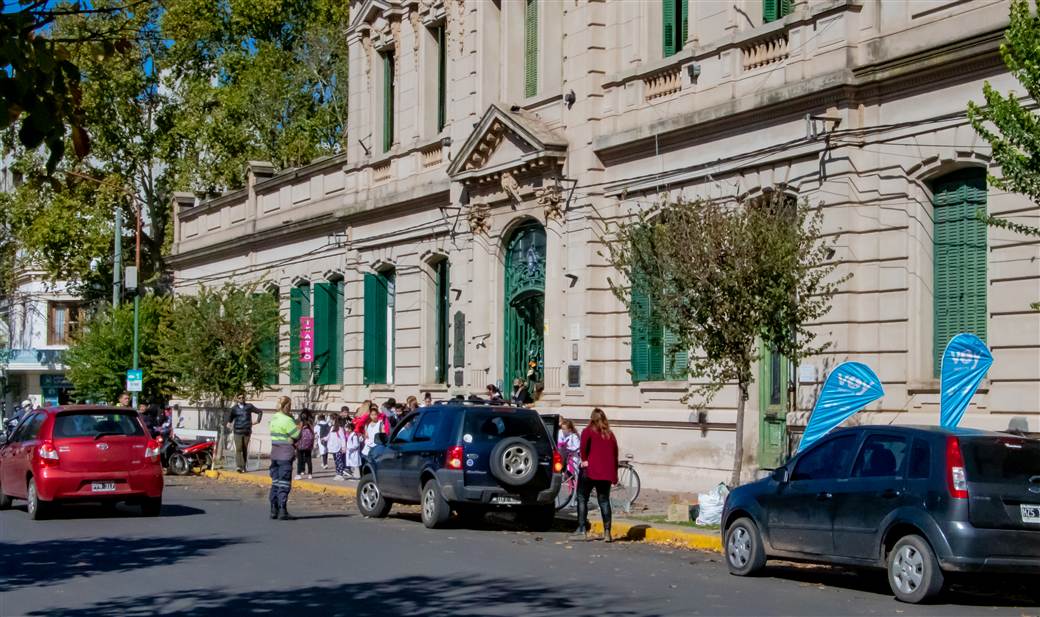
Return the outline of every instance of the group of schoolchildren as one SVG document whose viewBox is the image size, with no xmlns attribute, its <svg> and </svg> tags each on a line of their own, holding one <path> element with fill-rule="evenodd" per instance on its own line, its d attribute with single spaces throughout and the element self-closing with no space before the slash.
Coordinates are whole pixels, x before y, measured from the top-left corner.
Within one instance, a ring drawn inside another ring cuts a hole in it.
<svg viewBox="0 0 1040 617">
<path fill-rule="evenodd" d="M 297 456 L 297 472 L 294 479 L 313 479 L 313 455 L 315 448 L 320 457 L 322 469 L 328 469 L 328 457 L 332 456 L 335 473 L 334 481 L 343 481 L 355 477 L 360 471 L 362 459 L 376 444 L 376 436 L 380 433 L 389 434 L 403 416 L 420 406 L 416 397 L 410 395 L 404 404 L 399 404 L 391 397 L 381 407 L 366 399 L 353 413 L 347 406 L 342 407 L 339 414 L 320 414 L 316 417 L 305 409 L 300 415 L 301 435 L 296 444 Z M 430 394 L 425 394 L 425 404 L 431 404 Z"/>
</svg>

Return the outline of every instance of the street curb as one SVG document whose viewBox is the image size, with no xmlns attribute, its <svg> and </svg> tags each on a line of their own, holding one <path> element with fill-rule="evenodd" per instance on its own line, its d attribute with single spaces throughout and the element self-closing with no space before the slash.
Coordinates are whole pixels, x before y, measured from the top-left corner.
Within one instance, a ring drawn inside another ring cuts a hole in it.
<svg viewBox="0 0 1040 617">
<path fill-rule="evenodd" d="M 614 521 L 612 531 L 616 538 L 628 541 L 643 541 L 718 553 L 722 552 L 721 537 L 715 533 L 656 528 L 646 523 Z M 331 486 L 310 481 L 293 480 L 292 489 L 318 494 L 328 494 L 351 498 L 356 497 L 356 491 L 353 487 L 343 486 Z M 249 474 L 240 474 L 226 471 L 206 470 L 205 476 L 212 479 L 244 483 L 268 488 L 272 482 L 268 476 Z M 602 522 L 592 522 L 592 533 L 603 534 Z"/>
<path fill-rule="evenodd" d="M 291 489 L 318 494 L 328 494 L 351 498 L 356 497 L 356 491 L 353 487 L 343 486 L 332 486 L 304 480 L 293 480 Z M 205 476 L 212 479 L 246 483 L 264 487 L 269 487 L 271 483 L 270 477 L 243 473 L 244 474 L 215 470 L 206 470 Z"/>
<path fill-rule="evenodd" d="M 633 523 L 614 521 L 612 525 L 612 534 L 614 538 L 630 541 L 644 541 L 658 544 L 677 545 L 687 548 L 718 553 L 722 553 L 722 546 L 721 537 L 715 533 L 710 533 L 657 528 L 645 523 Z M 603 522 L 592 522 L 592 533 L 603 534 Z"/>
</svg>

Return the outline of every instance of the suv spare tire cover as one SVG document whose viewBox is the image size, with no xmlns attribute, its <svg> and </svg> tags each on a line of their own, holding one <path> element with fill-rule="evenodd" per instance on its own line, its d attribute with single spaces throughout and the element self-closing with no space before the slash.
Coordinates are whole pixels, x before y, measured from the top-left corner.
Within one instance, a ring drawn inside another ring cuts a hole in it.
<svg viewBox="0 0 1040 617">
<path fill-rule="evenodd" d="M 491 474 L 498 480 L 505 484 L 512 486 L 521 486 L 533 480 L 537 472 L 539 462 L 536 447 L 529 441 L 520 437 L 511 437 L 501 441 L 492 449 L 490 457 L 490 466 Z"/>
</svg>

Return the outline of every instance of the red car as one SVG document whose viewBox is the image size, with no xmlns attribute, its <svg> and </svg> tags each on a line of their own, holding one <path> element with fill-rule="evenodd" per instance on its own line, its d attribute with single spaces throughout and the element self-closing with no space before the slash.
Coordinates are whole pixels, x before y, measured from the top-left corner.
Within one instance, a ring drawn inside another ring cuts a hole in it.
<svg viewBox="0 0 1040 617">
<path fill-rule="evenodd" d="M 41 519 L 58 503 L 77 502 L 138 502 L 145 516 L 158 516 L 162 505 L 163 475 L 159 459 L 159 444 L 150 437 L 137 411 L 125 408 L 80 405 L 47 408 L 26 414 L 6 443 L 0 446 L 0 509 L 10 508 L 13 499 L 26 499 L 30 518 Z"/>
</svg>

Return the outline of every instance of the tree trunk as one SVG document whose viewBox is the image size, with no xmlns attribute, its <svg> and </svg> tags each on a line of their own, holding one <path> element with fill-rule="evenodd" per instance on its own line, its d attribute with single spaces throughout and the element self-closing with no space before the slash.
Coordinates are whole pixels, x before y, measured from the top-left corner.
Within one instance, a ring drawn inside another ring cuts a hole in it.
<svg viewBox="0 0 1040 617">
<path fill-rule="evenodd" d="M 742 380 L 738 382 L 738 396 L 737 411 L 735 427 L 735 449 L 733 470 L 729 487 L 733 488 L 740 485 L 740 480 L 742 468 L 743 452 L 743 442 L 744 424 L 745 406 L 747 398 L 747 386 Z"/>
<path fill-rule="evenodd" d="M 225 445 L 227 437 L 226 425 L 227 421 L 227 413 L 226 406 L 222 399 L 220 407 L 220 419 L 218 429 L 218 434 L 215 453 L 211 459 L 211 470 L 223 469 L 224 465 L 224 457 Z"/>
</svg>

